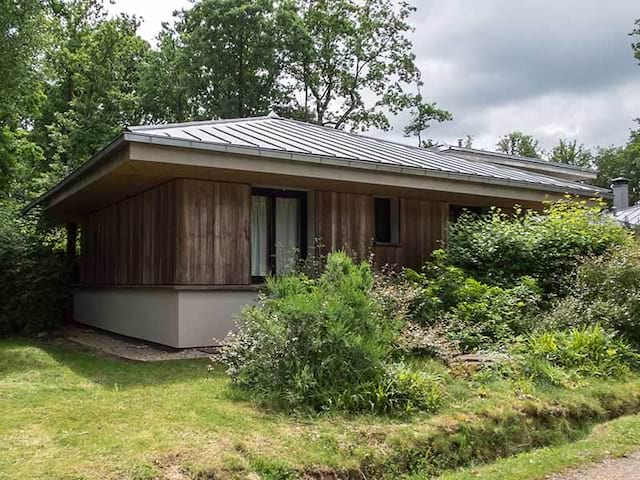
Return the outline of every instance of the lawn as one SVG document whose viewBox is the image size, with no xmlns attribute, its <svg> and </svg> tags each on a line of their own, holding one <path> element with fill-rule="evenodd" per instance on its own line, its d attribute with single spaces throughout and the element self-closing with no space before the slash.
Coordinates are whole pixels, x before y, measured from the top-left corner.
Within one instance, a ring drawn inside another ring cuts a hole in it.
<svg viewBox="0 0 640 480">
<path fill-rule="evenodd" d="M 409 419 L 366 416 L 295 416 L 271 412 L 239 398 L 220 369 L 209 370 L 209 361 L 184 361 L 147 364 L 126 362 L 79 351 L 73 347 L 21 340 L 0 340 L 0 478 L 132 478 L 245 478 L 249 472 L 256 472 L 263 478 L 291 478 L 302 472 L 334 470 L 345 476 L 365 472 L 369 478 L 407 473 L 426 475 L 450 468 L 487 461 L 529 449 L 585 437 L 595 423 L 640 411 L 640 378 L 634 376 L 619 382 L 591 381 L 571 390 L 494 380 L 476 381 L 447 378 L 448 404 L 435 415 L 417 415 Z"/>
</svg>

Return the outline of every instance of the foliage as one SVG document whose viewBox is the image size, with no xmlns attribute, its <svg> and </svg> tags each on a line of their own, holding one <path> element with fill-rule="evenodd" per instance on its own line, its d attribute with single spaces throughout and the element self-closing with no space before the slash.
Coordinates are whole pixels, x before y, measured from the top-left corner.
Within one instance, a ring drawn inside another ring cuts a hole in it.
<svg viewBox="0 0 640 480">
<path fill-rule="evenodd" d="M 0 193 L 9 184 L 13 171 L 23 159 L 20 154 L 26 149 L 31 149 L 32 145 L 27 136 L 24 119 L 36 116 L 43 99 L 42 86 L 38 80 L 39 66 L 36 60 L 37 51 L 43 35 L 42 26 L 44 15 L 44 7 L 39 0 L 28 0 L 18 1 L 12 0 L 3 2 L 0 11 L 0 51 L 2 55 L 0 59 L 0 132 Z"/>
<path fill-rule="evenodd" d="M 634 38 L 634 42 L 632 43 L 632 47 L 635 57 L 640 64 L 640 18 L 635 20 L 635 27 L 631 34 Z"/>
<path fill-rule="evenodd" d="M 592 167 L 594 159 L 590 150 L 584 147 L 584 145 L 578 145 L 576 140 L 568 140 L 560 139 L 558 145 L 554 147 L 549 158 L 549 160 L 556 162 L 579 166 L 579 167 L 588 168 Z"/>
<path fill-rule="evenodd" d="M 424 325 L 414 321 L 407 321 L 403 327 L 395 341 L 395 347 L 401 352 L 406 355 L 410 355 L 434 358 L 446 363 L 450 362 L 453 358 L 461 353 L 459 344 L 448 331 L 448 326 L 443 322 L 439 322 L 429 325 Z"/>
<path fill-rule="evenodd" d="M 449 349 L 455 349 L 457 345 L 464 352 L 485 349 L 493 350 L 502 347 L 512 341 L 514 337 L 526 332 L 531 328 L 531 318 L 537 313 L 540 300 L 539 290 L 534 279 L 524 277 L 508 288 L 483 283 L 468 275 L 460 268 L 447 264 L 444 252 L 436 252 L 435 261 L 426 265 L 424 274 L 419 275 L 413 272 L 411 277 L 422 285 L 422 293 L 415 304 L 415 309 L 412 317 L 414 322 L 433 328 L 442 328 L 447 332 L 447 336 L 452 343 Z"/>
<path fill-rule="evenodd" d="M 595 164 L 598 170 L 598 177 L 595 184 L 605 188 L 610 188 L 613 179 L 620 177 L 624 177 L 630 179 L 629 188 L 630 203 L 634 204 L 640 201 L 640 131 L 636 130 L 631 132 L 629 140 L 625 146 L 601 148 L 597 150 L 595 158 Z"/>
<path fill-rule="evenodd" d="M 543 364 L 573 372 L 581 376 L 592 376 L 606 378 L 615 378 L 628 374 L 631 366 L 637 367 L 639 357 L 624 340 L 617 338 L 615 333 L 607 331 L 599 323 L 569 330 L 551 331 L 545 331 L 533 334 L 518 348 L 524 358 L 525 372 L 528 367 L 535 366 L 529 371 L 536 373 L 546 379 L 556 380 L 558 373 Z"/>
<path fill-rule="evenodd" d="M 48 237 L 38 230 L 33 218 L 27 219 L 18 219 L 14 204 L 4 200 L 0 205 L 0 286 L 0 335 L 5 335 L 18 333 L 31 335 L 40 333 L 60 324 L 63 318 L 64 307 L 67 297 L 67 271 L 65 254 L 57 246 L 55 237 Z"/>
<path fill-rule="evenodd" d="M 507 154 L 533 158 L 540 158 L 542 153 L 537 140 L 532 136 L 518 131 L 514 131 L 503 136 L 498 142 L 496 146 L 498 151 L 502 152 Z"/>
<path fill-rule="evenodd" d="M 448 231 L 447 256 L 450 263 L 461 268 L 478 280 L 490 284 L 507 286 L 516 283 L 522 276 L 530 276 L 537 280 L 546 295 L 565 294 L 568 286 L 563 278 L 573 271 L 584 257 L 600 255 L 615 246 L 630 242 L 630 235 L 627 231 L 601 212 L 602 205 L 592 205 L 586 201 L 560 201 L 545 205 L 543 213 L 517 210 L 513 216 L 494 208 L 488 215 L 480 216 L 465 213 Z"/>
<path fill-rule="evenodd" d="M 589 325 L 598 322 L 607 328 L 615 330 L 636 347 L 640 346 L 640 247 L 637 243 L 627 246 L 617 248 L 605 255 L 590 259 L 578 268 L 575 276 L 571 279 L 572 285 L 569 296 L 558 303 L 550 314 L 548 322 L 559 327 Z"/>
<path fill-rule="evenodd" d="M 108 18 L 100 0 L 69 0 L 53 3 L 49 26 L 51 33 L 51 44 L 45 51 L 44 69 L 47 80 L 45 89 L 47 100 L 43 107 L 42 117 L 35 122 L 34 137 L 42 147 L 46 156 L 57 168 L 52 169 L 52 182 L 59 176 L 80 165 L 92 154 L 114 138 L 125 125 L 140 123 L 142 116 L 138 87 L 142 65 L 145 61 L 150 46 L 136 34 L 139 23 L 137 18 L 123 15 L 113 18 Z"/>
<path fill-rule="evenodd" d="M 404 129 L 405 136 L 416 136 L 418 141 L 418 147 L 426 148 L 428 145 L 422 138 L 422 132 L 429 128 L 432 121 L 440 122 L 453 120 L 453 116 L 448 112 L 437 107 L 435 103 L 424 103 L 421 94 L 419 93 L 411 100 L 411 121 Z M 469 137 L 467 141 L 472 141 Z"/>
<path fill-rule="evenodd" d="M 299 0 L 286 1 L 282 9 L 283 27 L 288 33 L 286 40 L 287 72 L 295 81 L 294 110 L 302 111 L 300 115 L 319 124 L 340 128 L 348 125 L 353 129 L 366 129 L 370 127 L 389 128 L 389 123 L 385 109 L 393 113 L 408 107 L 414 97 L 405 91 L 405 86 L 419 80 L 419 75 L 408 34 L 412 31 L 407 19 L 415 9 L 406 3 L 389 0 L 369 0 L 362 2 L 342 0 L 310 2 Z"/>
<path fill-rule="evenodd" d="M 311 279 L 303 275 L 291 275 L 269 279 L 267 283 L 267 294 L 258 305 L 244 309 L 240 331 L 226 339 L 222 357 L 234 384 L 250 391 L 258 398 L 282 405 L 286 408 L 308 407 L 317 411 L 330 409 L 387 411 L 405 407 L 410 409 L 425 404 L 426 400 L 417 397 L 413 403 L 408 403 L 407 397 L 413 394 L 416 384 L 422 385 L 426 379 L 407 377 L 404 369 L 395 370 L 402 378 L 391 379 L 383 366 L 391 352 L 391 345 L 400 325 L 396 318 L 388 318 L 372 293 L 373 275 L 367 262 L 357 265 L 343 252 L 329 254 L 325 271 L 318 279 Z M 402 398 L 392 398 L 391 392 L 401 392 Z"/>
<path fill-rule="evenodd" d="M 153 53 L 143 78 L 144 104 L 152 121 L 181 121 L 199 119 L 243 117 L 268 113 L 274 103 L 282 101 L 285 89 L 280 81 L 283 63 L 283 30 L 277 26 L 277 14 L 272 0 L 203 0 L 192 7 L 179 12 L 175 26 L 165 26 L 159 37 L 159 48 Z"/>
</svg>

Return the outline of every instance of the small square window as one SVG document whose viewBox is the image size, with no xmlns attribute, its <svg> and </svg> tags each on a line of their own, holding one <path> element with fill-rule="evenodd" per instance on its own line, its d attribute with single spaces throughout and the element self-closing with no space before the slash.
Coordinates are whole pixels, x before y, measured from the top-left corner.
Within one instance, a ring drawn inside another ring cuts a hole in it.
<svg viewBox="0 0 640 480">
<path fill-rule="evenodd" d="M 399 202 L 397 198 L 374 198 L 375 229 L 375 239 L 376 243 L 380 243 L 395 244 L 399 243 Z"/>
</svg>

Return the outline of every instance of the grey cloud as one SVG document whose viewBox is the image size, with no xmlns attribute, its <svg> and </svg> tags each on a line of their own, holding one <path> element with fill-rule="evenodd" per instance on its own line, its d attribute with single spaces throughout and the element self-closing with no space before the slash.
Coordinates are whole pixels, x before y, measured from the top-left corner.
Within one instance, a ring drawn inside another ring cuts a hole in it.
<svg viewBox="0 0 640 480">
<path fill-rule="evenodd" d="M 635 18 L 640 17 L 640 4 L 635 0 L 618 0 L 607 2 L 596 0 L 532 0 L 520 1 L 498 0 L 424 0 L 412 2 L 418 9 L 413 19 L 416 30 L 413 39 L 418 62 L 425 75 L 427 98 L 452 111 L 456 119 L 448 124 L 433 126 L 426 135 L 448 141 L 468 133 L 474 134 L 483 147 L 492 148 L 500 135 L 517 128 L 537 134 L 547 149 L 556 144 L 558 135 L 576 135 L 581 142 L 591 145 L 625 142 L 634 117 L 640 114 L 640 69 L 632 55 L 629 35 Z M 395 130 L 387 135 L 396 139 L 402 138 L 401 127 L 407 119 L 400 115 L 394 122 Z"/>
</svg>

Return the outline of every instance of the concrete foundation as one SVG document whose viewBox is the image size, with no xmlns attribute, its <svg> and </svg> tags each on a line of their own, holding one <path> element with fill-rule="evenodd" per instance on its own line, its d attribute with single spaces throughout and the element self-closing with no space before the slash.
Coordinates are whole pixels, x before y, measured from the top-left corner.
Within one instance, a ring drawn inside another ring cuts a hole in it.
<svg viewBox="0 0 640 480">
<path fill-rule="evenodd" d="M 220 345 L 228 333 L 234 329 L 236 317 L 245 306 L 254 303 L 258 296 L 257 289 L 189 289 L 181 287 L 94 287 L 77 289 L 74 293 L 74 321 L 123 335 L 177 348 L 189 348 Z"/>
</svg>

